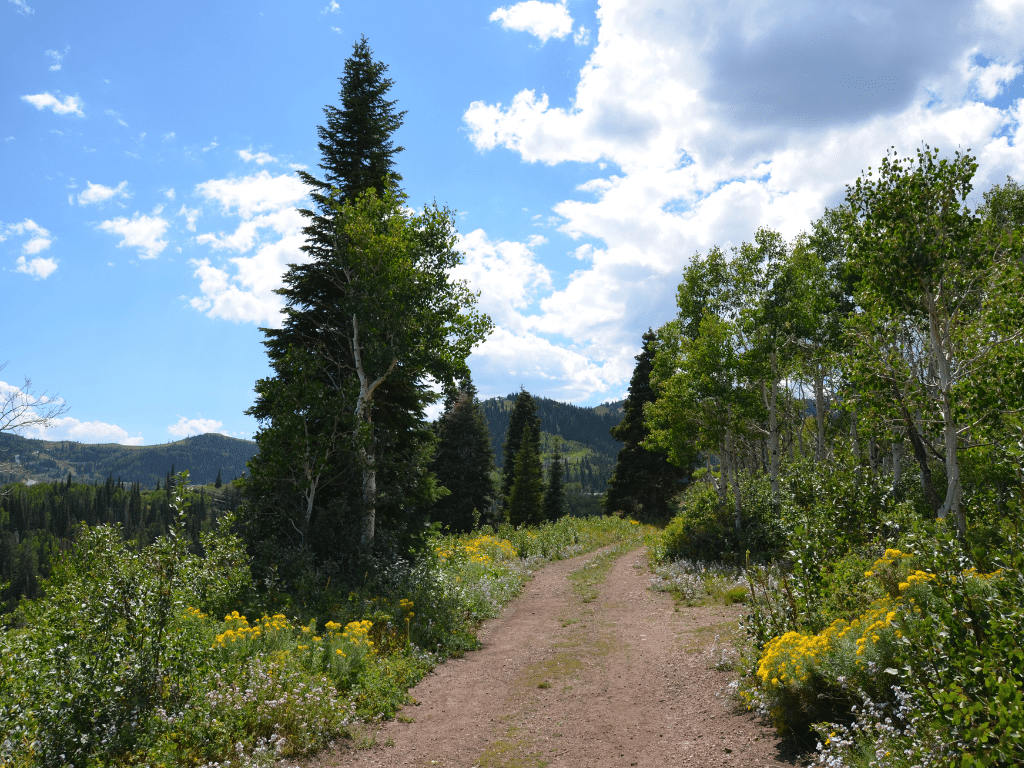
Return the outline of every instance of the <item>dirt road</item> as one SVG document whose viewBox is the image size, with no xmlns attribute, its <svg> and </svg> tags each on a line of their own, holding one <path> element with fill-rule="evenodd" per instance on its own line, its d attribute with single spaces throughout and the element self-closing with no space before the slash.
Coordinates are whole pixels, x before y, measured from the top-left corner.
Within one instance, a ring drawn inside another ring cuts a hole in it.
<svg viewBox="0 0 1024 768">
<path fill-rule="evenodd" d="M 780 755 L 773 732 L 746 714 L 735 714 L 724 695 L 730 674 L 711 670 L 705 651 L 717 634 L 726 635 L 742 613 L 741 606 L 676 609 L 670 595 L 650 591 L 643 549 L 619 557 L 588 603 L 566 578 L 592 558 L 593 554 L 545 566 L 500 617 L 485 624 L 480 635 L 483 649 L 441 665 L 410 692 L 418 704 L 406 706 L 399 718 L 372 733 L 377 745 L 359 750 L 346 746 L 321 755 L 310 766 L 440 766 L 444 768 L 498 768 L 662 766 L 733 766 L 745 768 L 794 764 Z"/>
</svg>

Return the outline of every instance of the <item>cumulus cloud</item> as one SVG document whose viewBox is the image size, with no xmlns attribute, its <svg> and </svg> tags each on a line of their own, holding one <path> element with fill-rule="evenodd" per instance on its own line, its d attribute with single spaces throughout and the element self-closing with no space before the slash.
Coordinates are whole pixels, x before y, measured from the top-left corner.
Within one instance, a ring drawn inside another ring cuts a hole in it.
<svg viewBox="0 0 1024 768">
<path fill-rule="evenodd" d="M 75 96 L 67 96 L 62 99 L 57 98 L 48 92 L 41 94 L 21 96 L 22 100 L 41 110 L 48 108 L 58 115 L 69 114 L 84 116 L 82 109 L 83 104 L 79 98 Z"/>
<path fill-rule="evenodd" d="M 708 0 L 674 5 L 648 0 L 605 0 L 601 5 L 597 41 L 568 106 L 557 106 L 527 81 L 503 103 L 473 101 L 463 115 L 471 140 L 480 151 L 511 150 L 528 163 L 596 163 L 594 177 L 553 207 L 561 232 L 578 241 L 579 268 L 556 287 L 519 276 L 531 302 L 529 314 L 502 296 L 520 296 L 515 287 L 498 286 L 488 308 L 502 325 L 500 338 L 527 359 L 547 360 L 560 388 L 581 398 L 619 390 L 628 377 L 641 333 L 673 316 L 677 278 L 694 252 L 751 240 L 758 226 L 772 226 L 791 238 L 844 195 L 844 188 L 894 144 L 903 155 L 926 142 L 947 151 L 970 147 L 980 160 L 977 188 L 1024 174 L 1024 100 L 995 105 L 1024 72 L 1023 7 L 1014 10 L 994 0 L 971 9 L 949 0 L 923 5 L 822 4 L 804 0 L 766 10 L 761 4 L 725 4 Z M 498 345 L 489 340 L 476 355 L 492 362 L 503 358 Z"/>
<path fill-rule="evenodd" d="M 159 215 L 163 208 L 159 205 L 152 216 L 136 212 L 131 219 L 120 217 L 110 220 L 101 222 L 98 226 L 100 230 L 113 234 L 117 234 L 122 238 L 117 247 L 133 247 L 138 249 L 140 258 L 145 259 L 152 259 L 158 257 L 168 244 L 166 240 L 161 239 L 168 229 L 169 222 Z"/>
<path fill-rule="evenodd" d="M 499 8 L 490 15 L 490 21 L 499 21 L 504 29 L 529 32 L 539 38 L 542 44 L 552 37 L 560 39 L 572 33 L 573 21 L 564 2 L 558 3 L 549 3 L 538 0 L 527 0 L 505 8 Z"/>
<path fill-rule="evenodd" d="M 54 238 L 51 233 L 29 218 L 22 222 L 8 226 L 0 232 L 0 243 L 12 236 L 28 237 L 22 244 L 22 252 L 26 255 L 35 255 L 49 248 Z"/>
<path fill-rule="evenodd" d="M 331 0 L 331 2 L 323 9 L 322 14 L 331 13 L 336 13 L 340 12 L 340 7 L 336 0 Z"/>
<path fill-rule="evenodd" d="M 176 197 L 176 193 L 174 188 L 170 188 L 164 191 L 165 196 L 170 200 L 174 200 Z"/>
<path fill-rule="evenodd" d="M 101 184 L 94 184 L 87 180 L 87 188 L 77 196 L 79 205 L 86 205 L 100 203 L 104 202 L 116 196 L 125 197 L 131 197 L 127 190 L 127 180 L 123 181 L 115 187 L 107 187 Z"/>
<path fill-rule="evenodd" d="M 269 162 L 277 162 L 277 158 L 273 157 L 265 152 L 252 153 L 251 148 L 238 151 L 238 154 L 241 159 L 247 162 L 255 162 L 261 166 Z"/>
<path fill-rule="evenodd" d="M 142 435 L 132 436 L 124 429 L 119 426 L 98 421 L 83 421 L 70 417 L 64 417 L 53 420 L 47 429 L 32 429 L 24 430 L 23 435 L 28 438 L 55 441 L 67 440 L 85 443 L 117 443 L 123 445 L 143 445 L 143 439 Z"/>
<path fill-rule="evenodd" d="M 193 259 L 194 275 L 200 282 L 200 295 L 190 299 L 191 306 L 213 318 L 277 326 L 284 300 L 273 292 L 282 285 L 282 278 L 290 263 L 301 263 L 309 260 L 300 249 L 304 241 L 302 230 L 305 222 L 295 207 L 306 199 L 307 190 L 301 182 L 290 174 L 273 175 L 263 170 L 256 174 L 241 178 L 215 179 L 197 185 L 195 192 L 220 208 L 222 214 L 240 219 L 234 232 L 203 233 L 196 237 L 197 243 L 208 246 L 214 251 L 228 251 L 240 254 L 219 262 L 209 258 Z"/>
<path fill-rule="evenodd" d="M 167 432 L 173 436 L 185 438 L 191 435 L 196 435 L 208 433 L 214 433 L 227 434 L 222 428 L 223 422 L 216 420 L 199 418 L 189 419 L 180 415 L 178 423 L 167 426 Z"/>
<path fill-rule="evenodd" d="M 491 241 L 483 230 L 479 229 L 459 237 L 458 248 L 465 255 L 464 262 L 453 270 L 453 278 L 466 281 L 474 290 L 481 291 L 480 308 L 503 326 L 522 331 L 529 327 L 529 322 L 522 311 L 534 304 L 539 291 L 550 289 L 552 282 L 548 269 L 536 259 L 534 249 L 546 242 L 543 237 L 535 236 L 525 243 L 506 241 Z"/>
<path fill-rule="evenodd" d="M 27 260 L 25 256 L 19 256 L 16 262 L 17 266 L 16 271 L 29 275 L 37 279 L 45 279 L 57 269 L 57 264 L 55 260 L 51 258 L 38 257 Z"/>
</svg>

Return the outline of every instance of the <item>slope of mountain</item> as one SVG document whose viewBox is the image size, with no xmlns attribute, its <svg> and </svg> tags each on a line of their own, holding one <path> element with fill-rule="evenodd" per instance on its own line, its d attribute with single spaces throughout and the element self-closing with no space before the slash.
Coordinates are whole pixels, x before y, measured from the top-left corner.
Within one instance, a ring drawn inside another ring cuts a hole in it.
<svg viewBox="0 0 1024 768">
<path fill-rule="evenodd" d="M 560 449 L 566 461 L 566 484 L 578 484 L 578 491 L 587 494 L 603 494 L 616 461 L 621 444 L 611 437 L 609 430 L 621 421 L 623 414 L 623 401 L 604 404 L 591 408 L 585 408 L 541 397 L 535 397 L 541 424 L 541 446 L 546 467 L 557 437 L 560 442 Z M 511 410 L 516 397 L 514 393 L 508 396 L 481 401 L 480 406 L 489 430 L 496 465 L 500 467 L 505 463 L 502 448 L 506 438 Z"/>
<path fill-rule="evenodd" d="M 110 476 L 128 483 L 137 482 L 146 488 L 154 487 L 173 467 L 175 471 L 190 470 L 190 483 L 201 484 L 214 482 L 219 471 L 224 483 L 246 472 L 246 463 L 258 451 L 255 442 L 233 438 L 218 434 L 205 434 L 162 445 L 142 446 L 126 446 L 115 444 L 84 444 L 71 441 L 44 441 L 3 433 L 0 437 L 0 484 L 15 481 L 40 481 L 65 480 L 70 473 L 76 482 L 103 482 Z"/>
</svg>

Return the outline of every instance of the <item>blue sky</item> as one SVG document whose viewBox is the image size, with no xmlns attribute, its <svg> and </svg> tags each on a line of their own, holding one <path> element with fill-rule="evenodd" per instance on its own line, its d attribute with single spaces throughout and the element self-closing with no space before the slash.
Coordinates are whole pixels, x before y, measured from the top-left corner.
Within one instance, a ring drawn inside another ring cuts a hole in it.
<svg viewBox="0 0 1024 768">
<path fill-rule="evenodd" d="M 907 154 L 924 142 L 948 151 L 971 148 L 981 162 L 977 187 L 1024 175 L 1020 148 L 1024 2 L 936 3 L 822 2 L 664 3 L 646 0 L 488 2 L 88 3 L 0 0 L 0 363 L 0 389 L 32 378 L 35 391 L 57 393 L 71 406 L 66 416 L 38 438 L 154 444 L 210 430 L 249 438 L 257 425 L 242 412 L 253 403 L 252 383 L 268 373 L 258 327 L 277 323 L 279 300 L 273 293 L 287 264 L 298 260 L 303 194 L 293 171 L 317 164 L 316 132 L 325 103 L 337 104 L 338 77 L 355 40 L 363 33 L 395 82 L 392 94 L 408 113 L 396 140 L 406 148 L 397 161 L 412 205 L 435 200 L 456 209 L 466 261 L 459 274 L 475 286 L 498 328 L 469 360 L 482 397 L 519 389 L 584 405 L 620 398 L 625 392 L 642 332 L 671 318 L 678 275 L 694 252 L 749 240 L 762 224 L 796 236 L 890 145 Z"/>
</svg>

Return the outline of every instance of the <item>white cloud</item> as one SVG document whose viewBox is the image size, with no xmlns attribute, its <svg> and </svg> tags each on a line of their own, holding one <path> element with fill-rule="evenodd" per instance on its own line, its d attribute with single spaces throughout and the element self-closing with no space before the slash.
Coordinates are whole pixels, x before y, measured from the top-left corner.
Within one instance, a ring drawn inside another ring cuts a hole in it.
<svg viewBox="0 0 1024 768">
<path fill-rule="evenodd" d="M 240 150 L 237 153 L 241 159 L 247 162 L 255 162 L 261 166 L 269 162 L 277 162 L 277 158 L 271 156 L 265 152 L 252 153 L 251 148 Z"/>
<path fill-rule="evenodd" d="M 594 177 L 552 208 L 561 232 L 578 241 L 579 268 L 556 287 L 505 265 L 490 267 L 468 247 L 466 268 L 484 292 L 481 302 L 500 324 L 499 332 L 474 355 L 496 376 L 503 365 L 521 377 L 528 368 L 500 349 L 504 344 L 554 378 L 542 388 L 580 398 L 621 391 L 642 332 L 671 318 L 677 278 L 693 253 L 752 239 L 758 225 L 772 226 L 791 238 L 844 195 L 844 186 L 881 158 L 890 144 L 906 155 L 925 142 L 947 151 L 971 147 L 980 161 L 976 189 L 1024 174 L 1024 98 L 1002 108 L 988 104 L 1024 71 L 1024 5 L 1011 11 L 999 0 L 972 10 L 950 0 L 928 4 L 928 24 L 911 37 L 898 33 L 922 18 L 925 4 L 869 6 L 856 2 L 823 5 L 801 0 L 766 14 L 763 5 L 705 1 L 672 5 L 653 0 L 603 0 L 596 43 L 568 106 L 558 106 L 525 81 L 506 103 L 473 102 L 463 117 L 478 150 L 508 149 L 529 163 L 595 163 Z M 504 269 L 508 284 L 485 280 Z"/>
<path fill-rule="evenodd" d="M 30 219 L 26 219 L 22 222 L 8 226 L 0 232 L 0 243 L 10 236 L 25 236 L 29 237 L 22 244 L 22 253 L 26 256 L 32 256 L 49 248 L 54 238 L 51 233 Z M 26 263 L 23 255 L 18 261 L 18 271 L 44 278 L 57 268 L 55 263 L 48 259 L 34 259 L 30 262 Z"/>
<path fill-rule="evenodd" d="M 995 98 L 1003 91 L 1005 86 L 1021 74 L 1024 69 L 1020 64 L 1006 63 L 1008 64 L 991 63 L 983 67 L 972 63 L 968 69 L 968 77 L 972 80 L 979 95 L 986 100 L 991 100 Z"/>
<path fill-rule="evenodd" d="M 37 257 L 27 261 L 25 256 L 20 256 L 17 260 L 17 264 L 16 271 L 30 275 L 38 279 L 45 279 L 57 269 L 57 264 L 55 260 L 51 258 L 47 258 Z"/>
<path fill-rule="evenodd" d="M 575 45 L 585 45 L 589 44 L 590 38 L 590 30 L 584 26 L 580 25 L 575 32 L 573 38 Z"/>
<path fill-rule="evenodd" d="M 240 178 L 214 179 L 196 185 L 196 191 L 208 200 L 220 203 L 224 213 L 231 214 L 236 213 L 244 219 L 248 219 L 257 214 L 292 207 L 305 198 L 307 193 L 305 185 L 293 175 L 284 174 L 274 177 L 265 169 L 256 174 Z"/>
<path fill-rule="evenodd" d="M 530 323 L 521 312 L 534 304 L 540 290 L 550 290 L 552 282 L 550 272 L 535 258 L 534 249 L 547 241 L 538 236 L 525 243 L 490 240 L 483 230 L 479 229 L 460 237 L 457 248 L 465 254 L 464 262 L 453 270 L 453 278 L 466 281 L 473 290 L 481 291 L 480 308 L 501 325 L 520 331 L 525 330 Z"/>
<path fill-rule="evenodd" d="M 242 254 L 252 251 L 252 255 L 232 257 L 217 265 L 210 259 L 192 260 L 201 295 L 190 300 L 191 306 L 213 318 L 278 326 L 283 299 L 273 292 L 282 285 L 282 278 L 289 263 L 301 263 L 309 260 L 300 249 L 304 241 L 302 230 L 306 220 L 295 210 L 296 205 L 306 200 L 307 190 L 301 182 L 290 174 L 272 175 L 263 170 L 256 174 L 242 178 L 214 179 L 197 185 L 196 192 L 211 202 L 219 204 L 223 215 L 239 217 L 240 221 L 234 233 L 203 233 L 196 238 L 197 242 L 216 250 L 227 250 Z"/>
<path fill-rule="evenodd" d="M 48 92 L 41 94 L 21 96 L 22 100 L 34 106 L 39 110 L 47 108 L 51 109 L 54 113 L 59 115 L 68 114 L 74 114 L 80 116 L 84 116 L 82 109 L 83 104 L 79 98 L 75 96 L 65 96 L 62 101 Z"/>
<path fill-rule="evenodd" d="M 336 32 L 334 33 L 341 34 L 342 33 L 342 29 L 338 27 L 334 26 L 332 26 L 330 31 Z"/>
<path fill-rule="evenodd" d="M 202 148 L 202 152 L 207 152 L 219 146 L 216 140 L 214 140 L 207 146 Z"/>
<path fill-rule="evenodd" d="M 176 196 L 175 188 L 170 188 L 164 191 L 165 196 L 170 200 L 174 200 Z"/>
<path fill-rule="evenodd" d="M 183 204 L 177 215 L 186 217 L 186 229 L 193 232 L 196 232 L 196 222 L 202 210 L 198 208 L 189 209 Z"/>
<path fill-rule="evenodd" d="M 173 139 L 176 135 L 174 131 L 170 131 L 172 132 L 165 133 L 163 136 L 163 140 L 167 141 Z"/>
<path fill-rule="evenodd" d="M 44 55 L 51 57 L 54 62 L 49 68 L 50 71 L 59 71 L 62 67 L 62 61 L 69 51 L 71 47 L 67 46 L 63 52 L 61 52 L 54 50 L 47 50 Z"/>
<path fill-rule="evenodd" d="M 87 188 L 77 196 L 79 205 L 86 205 L 100 203 L 104 202 L 116 196 L 127 198 L 131 196 L 127 191 L 127 180 L 123 181 L 115 187 L 107 187 L 101 184 L 94 184 L 87 180 Z"/>
<path fill-rule="evenodd" d="M 71 417 L 64 417 L 53 420 L 48 429 L 32 429 L 23 431 L 24 437 L 54 441 L 68 440 L 84 443 L 118 443 L 122 445 L 143 445 L 143 436 L 130 436 L 128 432 L 119 426 L 98 421 L 83 422 Z"/>
<path fill-rule="evenodd" d="M 489 21 L 500 21 L 504 29 L 529 32 L 539 38 L 542 44 L 552 37 L 563 38 L 572 33 L 573 21 L 564 2 L 560 3 L 549 3 L 538 0 L 526 0 L 506 8 L 498 8 L 489 17 Z"/>
<path fill-rule="evenodd" d="M 331 13 L 336 13 L 340 12 L 340 7 L 336 0 L 331 0 L 331 2 L 323 9 L 322 14 Z"/>
<path fill-rule="evenodd" d="M 154 259 L 167 247 L 167 241 L 161 239 L 169 225 L 168 221 L 159 216 L 161 206 L 151 216 L 146 215 L 136 212 L 130 220 L 124 217 L 120 217 L 99 223 L 98 228 L 108 233 L 120 235 L 122 239 L 116 247 L 134 247 L 139 249 L 139 256 L 143 259 Z"/>
<path fill-rule="evenodd" d="M 9 0 L 16 8 L 18 13 L 24 15 L 28 15 L 34 13 L 34 9 L 28 6 L 25 0 Z"/>
<path fill-rule="evenodd" d="M 196 435 L 215 432 L 222 434 L 227 434 L 222 428 L 223 422 L 217 420 L 197 418 L 193 419 L 189 419 L 180 415 L 178 423 L 167 426 L 167 432 L 173 436 L 185 438 L 191 435 Z"/>
</svg>

